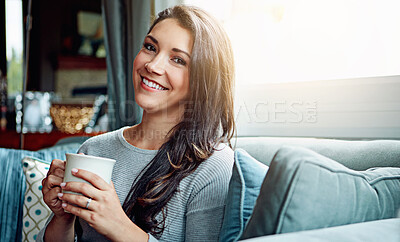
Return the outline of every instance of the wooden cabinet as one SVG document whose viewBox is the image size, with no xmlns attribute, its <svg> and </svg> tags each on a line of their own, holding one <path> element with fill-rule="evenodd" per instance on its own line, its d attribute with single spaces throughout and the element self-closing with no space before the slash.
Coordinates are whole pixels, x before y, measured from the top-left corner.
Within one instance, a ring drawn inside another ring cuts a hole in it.
<svg viewBox="0 0 400 242">
<path fill-rule="evenodd" d="M 59 131 L 54 131 L 50 133 L 28 133 L 24 135 L 24 145 L 23 149 L 35 151 L 41 149 L 50 147 L 54 145 L 58 141 L 63 138 L 75 136 L 94 136 L 102 133 L 85 133 L 71 134 L 63 133 Z M 20 149 L 20 134 L 15 131 L 5 131 L 0 133 L 0 148 L 7 148 Z"/>
</svg>

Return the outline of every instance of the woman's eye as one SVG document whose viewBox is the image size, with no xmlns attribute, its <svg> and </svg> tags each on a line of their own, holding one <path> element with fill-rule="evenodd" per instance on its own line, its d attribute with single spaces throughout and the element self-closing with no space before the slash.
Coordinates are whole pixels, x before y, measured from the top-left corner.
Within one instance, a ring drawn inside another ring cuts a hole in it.
<svg viewBox="0 0 400 242">
<path fill-rule="evenodd" d="M 144 43 L 143 46 L 146 50 L 154 52 L 156 51 L 156 49 L 153 45 L 148 43 Z"/>
<path fill-rule="evenodd" d="M 182 65 L 186 65 L 186 63 L 182 58 L 178 57 L 174 57 L 172 60 L 176 63 Z"/>
</svg>

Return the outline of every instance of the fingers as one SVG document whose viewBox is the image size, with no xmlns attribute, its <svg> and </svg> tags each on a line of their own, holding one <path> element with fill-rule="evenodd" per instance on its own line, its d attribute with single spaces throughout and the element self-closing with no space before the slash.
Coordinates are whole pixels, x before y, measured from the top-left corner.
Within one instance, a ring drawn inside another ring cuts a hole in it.
<svg viewBox="0 0 400 242">
<path fill-rule="evenodd" d="M 99 176 L 91 172 L 81 169 L 76 169 L 75 167 L 76 171 L 77 172 L 73 172 L 72 170 L 72 174 L 77 177 L 81 178 L 87 181 L 93 185 L 95 187 L 101 190 L 108 190 L 109 186 L 110 187 L 108 183 L 103 179 Z"/>
<path fill-rule="evenodd" d="M 58 199 L 58 198 L 57 194 L 61 192 L 61 188 L 60 187 L 56 187 L 53 189 L 49 190 L 49 192 L 45 193 L 43 197 L 44 202 L 53 210 L 54 209 L 58 210 L 62 209 L 61 204 L 62 201 Z"/>
<path fill-rule="evenodd" d="M 51 164 L 46 178 L 51 175 L 53 175 L 62 178 L 64 177 L 65 167 L 65 162 L 61 160 L 57 159 L 54 159 Z"/>
<path fill-rule="evenodd" d="M 94 199 L 99 199 L 100 197 L 98 189 L 97 189 L 91 185 L 83 182 L 66 182 L 68 183 L 63 183 L 61 184 L 61 188 L 65 191 L 75 192 L 76 193 L 80 193 L 88 197 L 90 197 Z"/>
<path fill-rule="evenodd" d="M 54 159 L 51 164 L 48 172 L 46 177 L 42 182 L 42 186 L 48 179 L 48 177 L 53 176 L 58 177 L 62 179 L 63 179 L 64 175 L 65 167 L 65 162 L 61 160 L 57 159 Z"/>
<path fill-rule="evenodd" d="M 46 178 L 42 180 L 42 185 L 43 189 L 42 190 L 43 196 L 53 188 L 60 185 L 64 176 L 65 165 L 64 161 L 58 159 L 54 159 L 51 164 L 48 172 Z"/>
<path fill-rule="evenodd" d="M 63 178 L 64 176 L 65 169 L 60 167 L 57 167 L 49 173 L 52 175 L 53 175 Z"/>
<path fill-rule="evenodd" d="M 90 210 L 79 207 L 77 207 L 71 204 L 66 204 L 68 203 L 64 202 L 62 204 L 63 209 L 68 212 L 74 215 L 78 216 L 86 221 L 94 221 L 98 219 L 94 218 L 97 216 L 91 211 Z M 91 207 L 93 202 L 92 200 L 89 207 Z M 85 204 L 86 206 L 86 203 Z M 90 223 L 89 224 L 90 226 Z"/>
<path fill-rule="evenodd" d="M 64 171 L 65 169 L 65 161 L 58 159 L 54 159 L 51 164 L 50 166 L 49 173 L 53 173 L 55 169 L 61 169 L 61 171 Z"/>
<path fill-rule="evenodd" d="M 48 177 L 42 180 L 42 190 L 44 194 L 48 192 L 50 190 L 55 187 L 59 187 L 63 180 L 63 179 L 64 178 L 53 175 L 49 175 Z"/>
<path fill-rule="evenodd" d="M 81 207 L 86 209 L 87 203 L 88 205 L 89 198 L 85 196 L 73 194 L 65 193 L 58 193 L 58 197 L 63 201 L 63 203 L 73 204 Z M 98 204 L 97 203 L 94 199 L 91 199 L 89 205 L 87 209 L 95 211 Z"/>
</svg>

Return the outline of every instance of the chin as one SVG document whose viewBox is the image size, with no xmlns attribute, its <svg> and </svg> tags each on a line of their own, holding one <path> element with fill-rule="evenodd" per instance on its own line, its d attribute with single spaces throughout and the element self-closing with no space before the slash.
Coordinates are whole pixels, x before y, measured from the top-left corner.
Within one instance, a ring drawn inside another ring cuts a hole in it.
<svg viewBox="0 0 400 242">
<path fill-rule="evenodd" d="M 153 100 L 143 100 L 143 98 L 136 98 L 136 95 L 135 97 L 136 103 L 145 111 L 149 113 L 153 113 L 157 111 L 159 109 L 160 105 L 154 102 L 154 98 Z"/>
</svg>

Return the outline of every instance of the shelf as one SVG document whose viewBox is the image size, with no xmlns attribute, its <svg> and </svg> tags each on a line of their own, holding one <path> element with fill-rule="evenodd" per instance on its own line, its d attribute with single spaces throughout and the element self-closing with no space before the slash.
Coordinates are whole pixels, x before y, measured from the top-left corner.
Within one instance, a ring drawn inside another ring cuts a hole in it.
<svg viewBox="0 0 400 242">
<path fill-rule="evenodd" d="M 106 59 L 104 58 L 99 58 L 88 56 L 58 56 L 58 69 L 60 70 L 81 69 L 95 69 L 99 70 L 102 69 L 106 69 Z"/>
<path fill-rule="evenodd" d="M 102 133 L 85 133 L 71 134 L 63 133 L 59 131 L 53 131 L 50 133 L 28 133 L 24 134 L 24 150 L 28 150 L 35 151 L 41 149 L 50 147 L 56 144 L 60 139 L 68 137 L 77 136 L 96 136 Z M 15 131 L 4 131 L 0 133 L 0 148 L 6 148 L 19 149 L 20 134 Z"/>
</svg>

